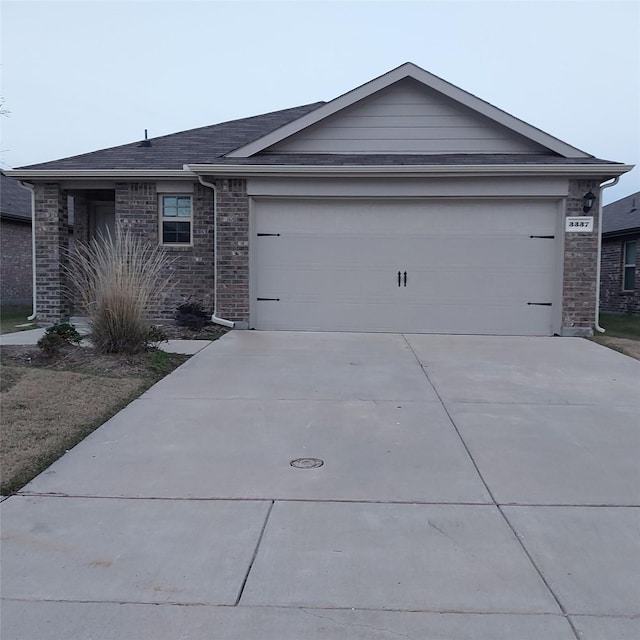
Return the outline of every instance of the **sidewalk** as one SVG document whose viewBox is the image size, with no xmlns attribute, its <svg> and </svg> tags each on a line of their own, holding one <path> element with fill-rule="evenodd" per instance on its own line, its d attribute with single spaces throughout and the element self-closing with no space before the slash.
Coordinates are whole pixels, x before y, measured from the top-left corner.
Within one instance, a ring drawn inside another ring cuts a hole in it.
<svg viewBox="0 0 640 640">
<path fill-rule="evenodd" d="M 45 333 L 46 328 L 37 328 L 28 330 L 0 335 L 0 345 L 36 345 L 38 341 Z M 211 343 L 211 341 L 205 340 L 169 340 L 168 342 L 164 342 L 159 345 L 160 349 L 167 352 L 188 355 L 193 355 Z"/>
</svg>

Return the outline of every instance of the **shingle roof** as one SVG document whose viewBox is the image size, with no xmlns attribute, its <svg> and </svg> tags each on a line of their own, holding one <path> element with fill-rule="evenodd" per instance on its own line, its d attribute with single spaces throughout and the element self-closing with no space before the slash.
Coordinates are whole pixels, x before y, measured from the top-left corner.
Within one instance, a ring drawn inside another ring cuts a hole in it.
<svg viewBox="0 0 640 640">
<path fill-rule="evenodd" d="M 19 181 L 0 173 L 0 212 L 3 217 L 8 217 L 16 219 L 23 219 L 26 221 L 31 221 L 31 197 L 28 191 L 20 186 Z"/>
<path fill-rule="evenodd" d="M 602 164 L 620 165 L 616 163 L 592 157 L 584 158 L 567 158 L 552 152 L 545 154 L 457 154 L 435 155 L 400 154 L 279 154 L 266 151 L 247 158 L 226 158 L 226 154 L 283 126 L 321 107 L 325 102 L 311 104 L 172 134 L 150 139 L 150 146 L 141 145 L 141 141 L 48 162 L 24 166 L 17 169 L 40 170 L 137 170 L 181 170 L 185 164 L 252 165 L 280 166 L 313 165 L 319 166 L 396 165 L 534 165 L 573 164 L 577 165 Z"/>
<path fill-rule="evenodd" d="M 311 104 L 190 130 L 150 139 L 151 146 L 141 146 L 140 141 L 128 144 L 53 161 L 31 165 L 18 168 L 25 169 L 182 169 L 184 164 L 203 163 L 217 163 L 225 154 L 290 122 L 321 106 L 324 102 Z"/>
<path fill-rule="evenodd" d="M 637 192 L 603 207 L 603 220 L 602 231 L 604 235 L 609 234 L 620 234 L 627 231 L 640 230 L 640 192 Z"/>
</svg>

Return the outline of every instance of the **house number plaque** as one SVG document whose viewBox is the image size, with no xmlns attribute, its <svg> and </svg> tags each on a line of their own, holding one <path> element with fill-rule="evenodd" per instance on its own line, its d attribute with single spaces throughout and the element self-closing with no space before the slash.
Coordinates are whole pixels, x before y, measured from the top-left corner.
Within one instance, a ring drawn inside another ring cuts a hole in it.
<svg viewBox="0 0 640 640">
<path fill-rule="evenodd" d="M 593 217 L 581 216 L 576 217 L 566 217 L 566 223 L 565 230 L 568 232 L 593 232 Z"/>
</svg>

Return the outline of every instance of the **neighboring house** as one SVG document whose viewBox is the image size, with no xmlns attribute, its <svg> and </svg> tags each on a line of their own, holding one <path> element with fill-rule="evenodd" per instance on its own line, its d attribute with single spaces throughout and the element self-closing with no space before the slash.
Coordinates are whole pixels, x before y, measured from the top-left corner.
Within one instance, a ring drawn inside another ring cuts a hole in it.
<svg viewBox="0 0 640 640">
<path fill-rule="evenodd" d="M 334 100 L 219 124 L 14 170 L 11 174 L 35 185 L 36 204 L 38 318 L 53 321 L 70 313 L 59 249 L 68 243 L 66 195 L 73 196 L 75 215 L 74 238 L 89 239 L 104 227 L 129 229 L 152 242 L 164 245 L 175 261 L 170 269 L 179 283 L 155 314 L 170 319 L 180 301 L 190 296 L 236 326 L 260 329 L 536 335 L 589 335 L 595 320 L 600 184 L 633 167 L 598 159 L 537 129 L 408 62 Z"/>
<path fill-rule="evenodd" d="M 29 305 L 32 301 L 32 226 L 31 197 L 29 192 L 20 186 L 19 182 L 0 173 L 0 228 L 1 258 L 0 285 L 0 300 L 2 304 Z"/>
<path fill-rule="evenodd" d="M 640 315 L 640 191 L 603 207 L 601 272 L 600 291 L 600 310 L 604 312 Z"/>
</svg>

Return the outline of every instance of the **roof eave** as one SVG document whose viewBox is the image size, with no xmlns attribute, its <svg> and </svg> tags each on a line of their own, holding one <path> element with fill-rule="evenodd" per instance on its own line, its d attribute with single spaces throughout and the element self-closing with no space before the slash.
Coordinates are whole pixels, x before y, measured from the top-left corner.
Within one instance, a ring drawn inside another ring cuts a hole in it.
<svg viewBox="0 0 640 640">
<path fill-rule="evenodd" d="M 607 179 L 619 176 L 633 169 L 635 165 L 612 164 L 598 164 L 578 165 L 574 164 L 560 165 L 503 164 L 483 165 L 344 165 L 325 166 L 309 165 L 238 165 L 216 164 L 185 164 L 185 169 L 197 175 L 210 175 L 239 177 L 248 176 L 270 176 L 293 177 L 315 176 L 330 177 L 420 177 L 430 175 L 443 177 L 468 176 L 519 176 L 528 175 L 535 176 L 598 177 Z"/>
<path fill-rule="evenodd" d="M 4 170 L 5 174 L 13 178 L 28 181 L 41 181 L 49 179 L 62 179 L 89 180 L 97 178 L 124 179 L 128 180 L 153 178 L 158 179 L 193 179 L 193 174 L 185 171 L 184 169 L 162 169 L 18 169 Z"/>
<path fill-rule="evenodd" d="M 640 226 L 639 226 L 622 229 L 612 231 L 602 232 L 602 239 L 613 239 L 621 237 L 635 235 L 640 234 Z"/>
<path fill-rule="evenodd" d="M 8 212 L 0 212 L 0 218 L 7 221 L 21 223 L 29 225 L 32 223 L 31 215 L 25 216 L 17 214 L 13 214 Z"/>
<path fill-rule="evenodd" d="M 5 170 L 6 174 L 18 179 L 31 182 L 55 181 L 69 179 L 77 180 L 112 179 L 128 180 L 147 179 L 173 179 L 192 180 L 199 175 L 211 175 L 240 177 L 249 176 L 266 176 L 299 177 L 309 176 L 328 177 L 336 176 L 343 177 L 418 177 L 430 175 L 445 177 L 450 176 L 521 176 L 525 175 L 540 176 L 593 177 L 610 178 L 619 176 L 633 169 L 635 165 L 615 164 L 538 164 L 434 165 L 314 165 L 186 164 L 180 170 L 142 169 L 30 169 Z"/>
</svg>

